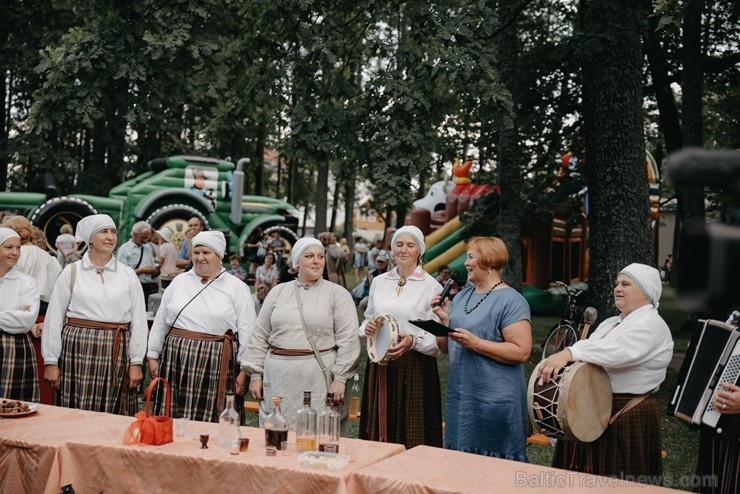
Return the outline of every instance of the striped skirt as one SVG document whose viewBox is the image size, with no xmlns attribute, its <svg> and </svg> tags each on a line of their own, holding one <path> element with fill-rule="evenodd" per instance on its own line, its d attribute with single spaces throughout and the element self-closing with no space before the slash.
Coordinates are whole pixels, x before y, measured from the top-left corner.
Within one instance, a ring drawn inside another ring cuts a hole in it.
<svg viewBox="0 0 740 494">
<path fill-rule="evenodd" d="M 436 358 L 424 355 L 415 351 L 410 351 L 399 359 L 389 361 L 386 367 L 386 409 L 388 442 L 404 444 L 408 449 L 418 445 L 443 447 L 442 428 L 441 390 Z M 379 419 L 378 415 L 379 399 L 379 366 L 367 359 L 359 434 L 361 439 L 379 440 Z"/>
<path fill-rule="evenodd" d="M 37 362 L 30 333 L 13 334 L 0 330 L 0 397 L 31 402 L 39 402 L 39 386 L 37 366 Z"/>
<path fill-rule="evenodd" d="M 171 387 L 171 417 L 176 418 L 184 417 L 194 420 L 209 422 L 217 422 L 226 401 L 219 403 L 218 396 L 224 341 L 205 341 L 168 334 L 160 358 L 160 376 L 167 380 Z M 233 392 L 235 384 L 236 356 L 238 344 L 234 343 L 232 356 L 228 361 L 225 389 Z M 163 387 L 159 385 L 153 405 L 154 415 L 164 415 L 165 396 Z M 244 424 L 243 396 L 235 396 L 236 409 Z"/>
<path fill-rule="evenodd" d="M 119 345 L 118 355 L 112 355 L 117 331 L 78 327 L 67 324 L 62 331 L 62 349 L 59 361 L 61 377 L 61 386 L 56 395 L 56 405 L 64 407 L 132 416 L 138 411 L 136 388 L 128 388 L 128 373 L 129 359 L 127 353 L 129 333 L 125 331 L 121 336 L 126 343 Z"/>
<path fill-rule="evenodd" d="M 662 485 L 662 474 L 663 470 L 661 453 L 660 414 L 658 403 L 654 396 L 650 396 L 633 408 L 620 416 L 596 441 L 584 444 L 562 440 L 558 440 L 552 466 L 565 469 L 650 484 Z M 612 416 L 624 407 L 632 398 L 615 396 L 613 399 Z"/>
<path fill-rule="evenodd" d="M 737 436 L 733 437 L 721 437 L 712 430 L 703 426 L 700 432 L 700 436 L 696 483 L 695 492 L 718 494 L 728 494 L 740 492 L 740 443 Z"/>
</svg>

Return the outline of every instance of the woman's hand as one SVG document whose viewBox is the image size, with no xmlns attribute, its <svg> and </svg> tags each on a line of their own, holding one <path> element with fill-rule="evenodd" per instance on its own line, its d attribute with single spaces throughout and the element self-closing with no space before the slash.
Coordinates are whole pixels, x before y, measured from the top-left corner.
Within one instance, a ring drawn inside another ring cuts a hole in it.
<svg viewBox="0 0 740 494">
<path fill-rule="evenodd" d="M 435 306 L 441 297 L 438 294 L 432 301 L 432 310 L 439 319 L 441 324 L 448 326 L 449 324 L 449 302 L 447 301 L 443 302 L 440 306 Z"/>
<path fill-rule="evenodd" d="M 137 388 L 143 379 L 143 367 L 140 363 L 136 365 L 130 365 L 128 368 L 129 384 L 129 388 Z"/>
<path fill-rule="evenodd" d="M 58 390 L 60 386 L 61 379 L 59 367 L 56 365 L 45 365 L 44 378 L 48 385 L 53 389 Z"/>
<path fill-rule="evenodd" d="M 243 395 L 247 389 L 248 385 L 247 383 L 248 379 L 247 373 L 244 369 L 240 369 L 239 373 L 235 379 L 235 391 L 237 395 Z"/>
<path fill-rule="evenodd" d="M 341 403 L 344 404 L 345 400 L 346 384 L 338 381 L 334 379 L 331 384 L 328 391 L 330 393 L 334 393 L 334 403 L 337 404 Z"/>
<path fill-rule="evenodd" d="M 543 361 L 540 366 L 540 372 L 539 376 L 542 383 L 547 383 L 556 378 L 560 371 L 570 363 L 573 359 L 572 354 L 569 348 L 566 349 L 553 355 L 552 355 Z"/>
<path fill-rule="evenodd" d="M 368 322 L 365 327 L 365 334 L 368 336 L 373 336 L 379 328 L 381 325 L 380 319 L 375 319 L 368 321 Z"/>
<path fill-rule="evenodd" d="M 250 380 L 249 387 L 249 391 L 252 398 L 261 401 L 263 398 L 263 392 L 262 379 L 254 378 Z"/>
<path fill-rule="evenodd" d="M 37 338 L 40 338 L 42 333 L 43 327 L 43 323 L 37 323 L 36 325 L 35 323 L 31 330 L 32 335 Z"/>
<path fill-rule="evenodd" d="M 389 347 L 387 351 L 388 356 L 392 359 L 397 359 L 409 351 L 413 348 L 414 338 L 413 336 L 406 334 L 399 334 L 399 343 L 393 347 Z"/>
<path fill-rule="evenodd" d="M 159 377 L 159 363 L 158 359 L 152 358 L 147 358 L 147 362 L 150 375 L 153 379 Z"/>
<path fill-rule="evenodd" d="M 448 337 L 462 346 L 475 352 L 483 341 L 484 340 L 473 333 L 463 328 L 455 328 L 455 330 L 448 333 Z"/>
<path fill-rule="evenodd" d="M 740 413 L 740 388 L 736 385 L 728 383 L 722 383 L 718 392 L 713 402 L 713 404 L 716 410 L 723 414 L 735 414 Z"/>
</svg>

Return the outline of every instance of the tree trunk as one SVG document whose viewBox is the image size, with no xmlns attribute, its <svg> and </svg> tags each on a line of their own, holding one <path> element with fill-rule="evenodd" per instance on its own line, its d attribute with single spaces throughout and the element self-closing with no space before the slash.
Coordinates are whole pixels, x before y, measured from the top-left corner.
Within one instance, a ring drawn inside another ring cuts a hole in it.
<svg viewBox="0 0 740 494">
<path fill-rule="evenodd" d="M 255 155 L 254 178 L 254 195 L 263 195 L 264 185 L 264 164 L 265 144 L 267 136 L 267 130 L 265 124 L 260 124 L 258 128 Z"/>
<path fill-rule="evenodd" d="M 354 246 L 354 241 L 353 237 L 354 227 L 354 212 L 355 206 L 357 170 L 355 166 L 347 166 L 347 177 L 344 183 L 344 236 L 350 245 L 351 250 Z"/>
<path fill-rule="evenodd" d="M 504 1 L 498 3 L 499 17 L 503 23 L 512 18 L 511 23 L 500 34 L 498 40 L 498 48 L 501 78 L 503 84 L 510 92 L 513 103 L 512 125 L 499 133 L 499 157 L 501 193 L 500 204 L 500 234 L 509 252 L 509 262 L 504 268 L 502 276 L 508 284 L 517 290 L 521 290 L 522 275 L 521 246 L 520 240 L 521 232 L 522 201 L 520 192 L 522 187 L 521 160 L 518 126 L 519 99 L 517 95 L 518 87 L 518 53 L 517 22 L 512 17 L 516 15 L 513 3 Z"/>
<path fill-rule="evenodd" d="M 327 208 L 328 186 L 329 164 L 328 160 L 322 160 L 318 163 L 317 170 L 316 195 L 316 204 L 315 227 L 314 232 L 316 235 L 327 230 Z"/>
<path fill-rule="evenodd" d="M 329 229 L 330 232 L 336 232 L 336 223 L 338 210 L 338 206 L 340 199 L 340 190 L 341 184 L 339 179 L 335 177 L 332 202 L 331 209 L 331 213 Z"/>
<path fill-rule="evenodd" d="M 8 170 L 8 153 L 10 118 L 10 108 L 8 102 L 12 101 L 10 95 L 10 91 L 12 78 L 12 74 L 3 67 L 2 74 L 4 74 L 3 81 L 3 100 L 4 104 L 0 118 L 0 149 L 0 192 L 4 192 L 7 190 Z M 3 37 L 0 41 L 0 46 L 5 46 L 7 30 L 2 29 Z"/>
<path fill-rule="evenodd" d="M 602 319 L 615 313 L 612 292 L 614 282 L 621 269 L 633 262 L 652 264 L 653 260 L 649 206 L 649 190 L 645 162 L 645 146 L 643 126 L 642 64 L 641 35 L 646 16 L 641 0 L 616 1 L 612 0 L 582 2 L 584 40 L 590 51 L 582 58 L 584 123 L 590 203 L 590 268 L 589 293 Z"/>
</svg>

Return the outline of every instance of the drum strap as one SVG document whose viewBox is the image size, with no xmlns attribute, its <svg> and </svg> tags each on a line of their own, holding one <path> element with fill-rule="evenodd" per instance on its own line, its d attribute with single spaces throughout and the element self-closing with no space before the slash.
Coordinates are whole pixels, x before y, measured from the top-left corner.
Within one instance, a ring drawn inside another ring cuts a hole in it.
<svg viewBox="0 0 740 494">
<path fill-rule="evenodd" d="M 622 408 L 615 414 L 610 418 L 609 423 L 609 427 L 623 414 L 635 407 L 652 394 L 650 393 L 645 393 L 645 394 L 637 396 L 633 398 Z"/>
</svg>

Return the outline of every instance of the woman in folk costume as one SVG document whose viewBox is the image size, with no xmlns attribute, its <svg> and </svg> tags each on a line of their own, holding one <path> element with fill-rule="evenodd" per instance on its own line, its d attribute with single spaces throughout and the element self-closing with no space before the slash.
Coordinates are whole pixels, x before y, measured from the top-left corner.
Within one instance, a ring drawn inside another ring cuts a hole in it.
<svg viewBox="0 0 740 494">
<path fill-rule="evenodd" d="M 658 270 L 648 265 L 633 263 L 624 268 L 617 277 L 614 292 L 614 301 L 621 314 L 604 320 L 588 339 L 577 342 L 573 346 L 547 358 L 541 365 L 540 377 L 546 383 L 570 362 L 581 361 L 602 366 L 608 374 L 613 394 L 612 416 L 619 414 L 614 421 L 596 441 L 584 444 L 576 444 L 563 440 L 559 440 L 553 460 L 554 467 L 650 483 L 660 483 L 662 474 L 660 427 L 660 411 L 654 394 L 664 380 L 673 352 L 673 343 L 670 329 L 657 311 L 662 290 L 662 282 Z"/>
<path fill-rule="evenodd" d="M 40 300 L 38 287 L 34 279 L 18 270 L 16 266 L 21 254 L 21 238 L 15 231 L 9 228 L 0 228 L 0 364 L 3 370 L 0 374 L 0 397 L 18 400 L 39 402 L 39 392 L 37 363 L 30 334 L 38 313 Z"/>
<path fill-rule="evenodd" d="M 242 370 L 237 381 L 246 383 L 248 375 L 250 396 L 267 404 L 272 396 L 282 396 L 281 410 L 288 420 L 291 431 L 295 429 L 295 416 L 302 403 L 303 391 L 311 391 L 314 403 L 322 403 L 328 391 L 334 393 L 335 403 L 344 403 L 347 381 L 355 374 L 360 351 L 359 339 L 357 335 L 358 320 L 353 300 L 346 289 L 322 278 L 325 261 L 323 244 L 315 238 L 302 238 L 292 247 L 292 263 L 299 268 L 297 280 L 279 284 L 271 290 L 265 299 L 242 361 Z M 271 408 L 260 406 L 260 426 L 264 426 L 264 421 Z"/>
<path fill-rule="evenodd" d="M 443 290 L 438 282 L 423 270 L 421 261 L 425 248 L 423 233 L 415 226 L 404 226 L 393 234 L 391 245 L 396 268 L 375 278 L 370 286 L 365 320 L 360 328 L 360 335 L 373 336 L 380 326 L 378 318 L 388 314 L 397 320 L 400 334 L 400 344 L 388 349 L 390 359 L 386 366 L 367 361 L 361 413 L 360 438 L 385 441 L 404 444 L 408 448 L 421 444 L 442 447 L 441 391 L 436 357 L 440 352 L 435 336 L 407 322 L 418 319 L 437 319 L 431 308 L 432 300 Z"/>
<path fill-rule="evenodd" d="M 114 221 L 107 215 L 98 213 L 84 218 L 77 224 L 76 238 L 89 246 L 82 259 L 65 267 L 55 286 L 48 307 L 42 335 L 42 353 L 45 364 L 45 379 L 56 391 L 56 404 L 60 406 L 132 416 L 139 410 L 135 391 L 143 378 L 142 366 L 148 337 L 143 293 L 140 282 L 132 269 L 118 262 L 113 254 L 119 241 Z"/>
<path fill-rule="evenodd" d="M 244 388 L 235 387 L 234 377 L 238 367 L 237 355 L 241 356 L 256 319 L 254 305 L 247 284 L 227 273 L 222 264 L 227 242 L 221 231 L 202 231 L 192 238 L 192 255 L 193 269 L 174 278 L 165 291 L 151 330 L 147 354 L 148 367 L 152 376 L 165 378 L 172 387 L 172 416 L 216 423 L 226 401 L 226 393 L 236 391 L 237 395 L 243 394 Z M 164 392 L 160 386 L 155 402 L 155 414 L 160 414 L 164 407 Z M 238 399 L 237 411 L 243 415 L 241 403 Z"/>
</svg>

